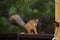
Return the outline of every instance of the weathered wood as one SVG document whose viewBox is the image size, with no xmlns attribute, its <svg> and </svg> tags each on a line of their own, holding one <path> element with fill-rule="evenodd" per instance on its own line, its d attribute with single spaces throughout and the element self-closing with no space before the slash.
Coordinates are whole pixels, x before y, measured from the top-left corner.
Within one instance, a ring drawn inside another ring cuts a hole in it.
<svg viewBox="0 0 60 40">
<path fill-rule="evenodd" d="M 55 38 L 56 40 L 60 40 L 60 0 L 55 0 L 55 21 L 59 23 L 59 27 L 56 27 L 55 32 Z"/>
<path fill-rule="evenodd" d="M 53 38 L 53 34 L 0 34 L 0 40 L 51 40 Z"/>
<path fill-rule="evenodd" d="M 0 34 L 0 40 L 17 40 L 17 34 Z"/>
<path fill-rule="evenodd" d="M 55 21 L 60 22 L 60 0 L 56 0 L 55 3 Z"/>
<path fill-rule="evenodd" d="M 46 39 L 51 39 L 53 36 L 53 34 L 18 34 L 18 37 L 21 38 L 35 38 Z"/>
</svg>

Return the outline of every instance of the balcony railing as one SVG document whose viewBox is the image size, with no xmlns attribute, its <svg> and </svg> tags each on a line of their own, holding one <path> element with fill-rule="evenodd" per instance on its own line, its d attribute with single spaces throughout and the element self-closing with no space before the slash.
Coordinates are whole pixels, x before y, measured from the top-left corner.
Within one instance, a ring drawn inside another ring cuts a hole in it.
<svg viewBox="0 0 60 40">
<path fill-rule="evenodd" d="M 0 34 L 0 40 L 51 40 L 53 38 L 53 34 L 19 34 L 15 33 L 17 34 Z"/>
</svg>

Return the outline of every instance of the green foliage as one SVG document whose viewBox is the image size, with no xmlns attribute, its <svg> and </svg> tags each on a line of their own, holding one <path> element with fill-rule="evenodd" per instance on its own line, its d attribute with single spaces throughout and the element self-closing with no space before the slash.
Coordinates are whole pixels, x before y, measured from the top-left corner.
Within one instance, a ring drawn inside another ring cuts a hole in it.
<svg viewBox="0 0 60 40">
<path fill-rule="evenodd" d="M 3 0 L 1 1 L 0 2 L 0 6 L 1 10 L 0 8 L 0 14 L 1 18 L 0 19 L 1 19 L 0 22 L 0 33 L 3 32 L 1 33 L 6 32 L 10 33 L 13 32 L 21 32 L 21 28 L 10 24 L 10 23 L 6 21 L 8 20 L 4 17 L 2 17 L 3 14 L 6 14 L 7 11 L 10 16 L 16 14 L 20 14 L 20 15 L 25 22 L 26 22 L 31 19 L 36 18 L 41 18 L 39 19 L 43 18 L 45 18 L 43 19 L 47 22 L 43 25 L 47 25 L 50 24 L 51 21 L 54 21 L 54 10 L 55 12 L 54 5 L 54 0 Z"/>
<path fill-rule="evenodd" d="M 0 24 L 0 33 L 17 33 L 21 32 L 21 28 L 20 28 L 17 26 L 12 25 L 9 23 L 7 21 L 5 17 L 1 17 Z"/>
<path fill-rule="evenodd" d="M 16 14 L 16 8 L 13 6 L 11 6 L 9 10 L 9 15 L 13 15 Z"/>
</svg>

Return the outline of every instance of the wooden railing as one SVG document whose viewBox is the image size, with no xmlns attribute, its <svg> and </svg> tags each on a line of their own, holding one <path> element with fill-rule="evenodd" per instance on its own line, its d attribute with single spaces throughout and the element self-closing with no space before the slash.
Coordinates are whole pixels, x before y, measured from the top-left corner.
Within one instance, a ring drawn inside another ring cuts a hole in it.
<svg viewBox="0 0 60 40">
<path fill-rule="evenodd" d="M 53 38 L 53 34 L 0 34 L 0 40 L 51 40 Z"/>
</svg>

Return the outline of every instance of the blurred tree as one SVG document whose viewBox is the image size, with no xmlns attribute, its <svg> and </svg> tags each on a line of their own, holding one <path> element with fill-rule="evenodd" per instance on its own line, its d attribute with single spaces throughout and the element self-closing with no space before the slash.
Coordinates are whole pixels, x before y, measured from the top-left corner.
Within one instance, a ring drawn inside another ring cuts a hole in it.
<svg viewBox="0 0 60 40">
<path fill-rule="evenodd" d="M 1 20 L 0 20 L 0 26 L 3 28 L 0 28 L 1 31 L 0 32 L 2 32 L 3 29 L 3 33 L 4 31 L 9 32 L 9 31 L 11 32 L 15 30 L 18 30 L 19 33 L 21 28 L 20 27 L 17 27 L 17 28 L 14 26 L 10 24 L 7 22 L 7 19 L 5 17 L 8 17 L 10 15 L 10 16 L 15 14 L 20 14 L 21 17 L 22 17 L 22 19 L 25 21 L 25 23 L 31 19 L 33 19 L 33 18 L 38 18 L 42 20 L 41 22 L 43 27 L 42 28 L 45 28 L 47 25 L 51 24 L 51 21 L 54 21 L 54 11 L 55 11 L 55 7 L 54 7 L 55 4 L 54 4 L 54 0 L 2 0 L 0 1 L 0 18 Z M 15 31 L 16 33 L 17 31 Z M 20 29 L 19 29 L 20 28 Z"/>
</svg>

